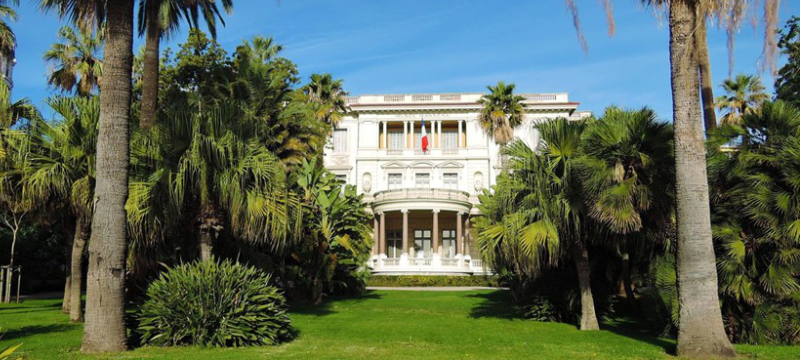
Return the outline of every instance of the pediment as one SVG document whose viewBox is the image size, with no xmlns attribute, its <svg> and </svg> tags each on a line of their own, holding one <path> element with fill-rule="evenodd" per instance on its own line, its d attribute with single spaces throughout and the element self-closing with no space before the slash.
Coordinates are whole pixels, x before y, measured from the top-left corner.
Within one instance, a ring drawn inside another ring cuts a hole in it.
<svg viewBox="0 0 800 360">
<path fill-rule="evenodd" d="M 452 161 L 446 161 L 437 165 L 438 168 L 462 168 L 465 166 L 461 163 Z"/>
<path fill-rule="evenodd" d="M 394 161 L 380 166 L 383 168 L 386 169 L 404 169 L 408 167 L 407 165 L 401 162 Z"/>
<path fill-rule="evenodd" d="M 432 162 L 428 161 L 417 161 L 410 164 L 409 167 L 414 168 L 434 168 L 435 166 Z"/>
</svg>

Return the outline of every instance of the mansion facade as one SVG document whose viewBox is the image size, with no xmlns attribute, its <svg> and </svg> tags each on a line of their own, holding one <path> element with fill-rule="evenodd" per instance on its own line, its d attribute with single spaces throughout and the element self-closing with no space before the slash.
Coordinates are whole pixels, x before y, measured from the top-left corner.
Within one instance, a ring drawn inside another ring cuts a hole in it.
<svg viewBox="0 0 800 360">
<path fill-rule="evenodd" d="M 411 94 L 365 95 L 346 98 L 351 112 L 339 122 L 325 151 L 325 167 L 339 178 L 356 187 L 374 218 L 374 233 L 375 245 L 368 265 L 375 274 L 397 275 L 406 274 L 433 274 L 470 275 L 490 272 L 481 261 L 478 249 L 470 234 L 470 217 L 481 214 L 477 208 L 478 194 L 496 183 L 495 179 L 501 168 L 499 147 L 478 123 L 482 93 L 448 93 L 444 94 Z M 577 111 L 578 103 L 569 101 L 567 93 L 525 94 L 526 114 L 524 123 L 515 130 L 516 137 L 534 148 L 540 141 L 534 124 L 558 117 L 578 119 L 589 114 Z M 427 151 L 423 151 L 423 135 L 427 135 Z"/>
</svg>

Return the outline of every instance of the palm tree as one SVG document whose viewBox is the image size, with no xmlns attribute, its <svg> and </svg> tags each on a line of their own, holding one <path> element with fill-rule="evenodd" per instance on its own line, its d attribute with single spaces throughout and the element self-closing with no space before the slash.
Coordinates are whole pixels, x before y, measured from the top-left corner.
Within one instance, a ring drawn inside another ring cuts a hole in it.
<svg viewBox="0 0 800 360">
<path fill-rule="evenodd" d="M 727 79 L 720 85 L 727 94 L 717 98 L 717 107 L 726 113 L 721 118 L 722 124 L 738 124 L 743 115 L 752 113 L 762 102 L 770 98 L 765 92 L 765 88 L 762 84 L 759 76 L 740 74 L 733 78 Z"/>
<path fill-rule="evenodd" d="M 649 235 L 667 226 L 672 221 L 674 194 L 674 164 L 671 126 L 658 121 L 654 112 L 646 108 L 636 111 L 627 111 L 612 107 L 607 109 L 603 117 L 591 124 L 585 137 L 584 154 L 581 163 L 588 199 L 587 207 L 589 215 L 609 227 L 611 231 L 609 235 L 614 240 L 622 258 L 622 280 L 627 299 L 632 304 L 635 299 L 631 283 L 631 260 L 628 247 L 648 248 Z"/>
<path fill-rule="evenodd" d="M 45 52 L 44 59 L 48 62 L 53 63 L 55 67 L 48 76 L 48 84 L 67 92 L 75 91 L 79 96 L 89 96 L 98 88 L 102 73 L 102 60 L 99 55 L 104 40 L 102 29 L 97 31 L 97 35 L 93 35 L 93 29 L 86 29 L 75 31 L 72 27 L 64 26 L 59 30 L 58 37 L 64 42 L 52 44 L 49 50 Z"/>
<path fill-rule="evenodd" d="M 581 139 L 587 126 L 585 121 L 571 122 L 565 119 L 557 119 L 537 126 L 542 138 L 542 147 L 536 152 L 520 141 L 511 142 L 503 151 L 509 158 L 510 173 L 501 175 L 496 194 L 482 197 L 482 208 L 485 218 L 475 223 L 482 255 L 498 269 L 508 269 L 513 272 L 535 277 L 542 270 L 556 265 L 562 257 L 570 256 L 577 271 L 581 298 L 580 330 L 595 330 L 599 329 L 590 282 L 591 274 L 587 244 L 593 234 L 599 230 L 597 223 L 587 216 L 586 200 L 577 160 L 581 155 Z"/>
<path fill-rule="evenodd" d="M 101 82 L 99 131 L 97 145 L 97 152 L 95 198 L 89 254 L 89 266 L 87 277 L 86 315 L 82 351 L 88 353 L 123 351 L 127 349 L 127 339 L 125 325 L 125 255 L 127 243 L 125 202 L 128 196 L 129 134 L 132 93 L 133 32 L 134 0 L 39 0 L 40 5 L 45 11 L 56 10 L 61 18 L 69 18 L 79 29 L 97 28 L 98 24 L 105 23 L 104 66 Z"/>
<path fill-rule="evenodd" d="M 48 101 L 50 106 L 60 118 L 55 125 L 39 120 L 31 129 L 32 145 L 23 180 L 26 191 L 43 203 L 50 202 L 65 202 L 69 204 L 68 211 L 75 220 L 71 255 L 70 280 L 70 320 L 74 322 L 83 322 L 83 312 L 81 304 L 82 262 L 85 246 L 89 238 L 91 227 L 93 193 L 95 182 L 96 143 L 98 135 L 99 103 L 95 97 L 56 97 Z"/>
<path fill-rule="evenodd" d="M 506 84 L 501 81 L 495 86 L 488 85 L 489 94 L 483 95 L 479 102 L 483 107 L 478 118 L 479 123 L 487 134 L 494 137 L 495 143 L 503 147 L 514 139 L 514 129 L 524 122 L 525 105 L 523 102 L 526 98 L 514 94 L 515 84 Z"/>
<path fill-rule="evenodd" d="M 345 98 L 349 94 L 343 88 L 343 81 L 339 79 L 334 80 L 331 74 L 312 74 L 310 78 L 310 82 L 301 88 L 301 92 L 307 102 L 313 105 L 316 116 L 321 121 L 327 124 L 332 128 L 335 128 L 341 119 L 349 110 Z"/>
<path fill-rule="evenodd" d="M 179 25 L 182 19 L 186 19 L 191 27 L 197 27 L 201 13 L 212 36 L 216 38 L 216 24 L 217 18 L 224 26 L 224 22 L 218 8 L 216 0 L 139 0 L 138 30 L 140 36 L 145 35 L 145 50 L 143 70 L 142 105 L 140 127 L 146 129 L 154 122 L 158 100 L 158 82 L 160 61 L 159 56 L 160 41 L 178 30 Z M 229 13 L 233 11 L 233 0 L 220 0 L 224 10 Z"/>
<path fill-rule="evenodd" d="M 19 0 L 0 0 L 0 54 L 7 56 L 13 56 L 16 48 L 16 38 L 13 31 L 4 19 L 7 19 L 11 21 L 17 21 L 17 12 L 10 6 L 19 6 Z"/>
<path fill-rule="evenodd" d="M 0 135 L 0 162 L 5 158 L 9 149 L 5 140 L 6 135 L 5 131 L 14 127 L 22 121 L 29 122 L 39 117 L 38 110 L 30 102 L 26 97 L 16 101 L 11 101 L 11 94 L 10 90 L 5 82 L 0 81 L 0 130 L 4 131 Z"/>
<path fill-rule="evenodd" d="M 697 29 L 712 15 L 722 18 L 729 33 L 729 49 L 732 49 L 733 37 L 750 3 L 743 0 L 642 0 L 643 4 L 665 7 L 668 13 L 668 25 L 670 33 L 670 56 L 676 166 L 678 276 L 679 288 L 680 328 L 678 334 L 678 352 L 679 356 L 705 358 L 714 357 L 734 357 L 736 353 L 725 333 L 720 309 L 710 219 L 708 184 L 702 122 L 696 121 L 702 117 L 702 108 L 700 100 L 700 75 L 698 69 L 702 55 L 698 54 Z M 763 4 L 765 29 L 777 29 L 779 0 L 767 0 L 753 4 Z M 765 65 L 774 70 L 777 47 L 774 31 L 766 31 L 764 49 Z M 582 40 L 582 34 L 574 0 L 566 0 L 573 13 L 575 27 Z"/>
<path fill-rule="evenodd" d="M 800 257 L 793 255 L 800 252 L 800 232 L 796 230 L 800 217 L 800 188 L 796 187 L 800 173 L 800 111 L 786 102 L 763 103 L 760 111 L 745 114 L 738 125 L 723 124 L 712 138 L 709 157 L 711 182 L 714 188 L 713 206 L 715 223 L 714 229 L 723 312 L 730 335 L 734 340 L 751 343 L 796 342 L 800 326 L 787 311 L 800 290 L 800 279 L 794 275 L 800 267 Z M 722 152 L 714 145 L 726 143 L 744 134 L 750 134 L 735 152 Z"/>
<path fill-rule="evenodd" d="M 262 130 L 257 127 L 258 119 L 248 115 L 245 109 L 229 102 L 203 111 L 187 111 L 185 107 L 169 111 L 169 121 L 159 122 L 148 133 L 137 133 L 134 142 L 132 162 L 136 175 L 131 185 L 131 195 L 128 205 L 129 221 L 133 237 L 138 241 L 158 239 L 171 224 L 188 224 L 199 240 L 200 259 L 205 262 L 212 258 L 214 244 L 221 234 L 230 233 L 236 237 L 251 241 L 271 244 L 275 248 L 281 248 L 299 226 L 299 199 L 286 190 L 285 172 L 274 155 L 267 149 L 262 140 Z"/>
</svg>

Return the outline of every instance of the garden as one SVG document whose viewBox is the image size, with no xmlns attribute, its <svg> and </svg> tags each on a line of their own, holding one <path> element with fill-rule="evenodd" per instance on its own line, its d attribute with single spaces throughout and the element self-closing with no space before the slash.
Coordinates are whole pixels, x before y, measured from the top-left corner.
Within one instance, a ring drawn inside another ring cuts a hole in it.
<svg viewBox="0 0 800 360">
<path fill-rule="evenodd" d="M 497 82 L 479 99 L 477 125 L 496 143 L 500 156 L 496 186 L 481 189 L 469 232 L 492 275 L 454 278 L 431 276 L 374 276 L 365 264 L 374 252 L 373 214 L 356 188 L 324 167 L 334 129 L 351 113 L 343 80 L 322 72 L 304 77 L 274 38 L 254 35 L 228 50 L 216 40 L 217 26 L 233 8 L 233 1 L 38 1 L 40 8 L 68 21 L 44 57 L 51 67 L 45 75 L 54 92 L 40 108 L 27 99 L 12 100 L 12 82 L 0 80 L 0 262 L 0 360 L 84 358 L 614 358 L 720 358 L 739 357 L 789 359 L 800 358 L 800 17 L 792 17 L 779 29 L 776 1 L 684 0 L 645 2 L 669 16 L 671 75 L 674 112 L 671 122 L 650 109 L 607 106 L 603 112 L 579 119 L 556 118 L 530 125 L 540 139 L 535 145 L 514 137 L 530 110 L 513 83 Z M 722 94 L 715 98 L 708 77 L 706 21 L 719 20 L 733 34 L 743 13 L 763 8 L 766 31 L 765 50 L 773 62 L 779 51 L 787 60 L 776 72 L 773 97 L 757 75 L 732 75 L 721 83 Z M 0 54 L 8 58 L 17 47 L 10 26 L 0 21 Z M 191 28 L 176 49 L 160 49 L 161 40 L 175 34 L 182 23 Z M 17 2 L 0 0 L 0 18 L 14 20 Z M 583 43 L 576 3 L 567 0 Z M 437 291 L 441 287 L 490 287 L 494 289 Z M 134 53 L 133 33 L 145 40 L 142 50 Z M 432 289 L 387 290 L 380 287 L 428 287 Z"/>
</svg>

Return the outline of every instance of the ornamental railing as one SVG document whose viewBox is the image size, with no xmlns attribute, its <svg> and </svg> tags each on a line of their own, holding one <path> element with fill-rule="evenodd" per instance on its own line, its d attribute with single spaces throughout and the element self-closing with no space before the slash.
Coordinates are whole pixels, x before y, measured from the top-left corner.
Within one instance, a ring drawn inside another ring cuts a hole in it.
<svg viewBox="0 0 800 360">
<path fill-rule="evenodd" d="M 469 193 L 460 190 L 433 188 L 403 188 L 376 192 L 374 195 L 374 201 L 377 202 L 395 200 L 418 199 L 425 199 L 448 200 L 467 202 L 469 201 Z"/>
<path fill-rule="evenodd" d="M 383 260 L 383 265 L 386 266 L 399 266 L 400 264 L 400 259 L 398 258 L 388 258 Z"/>
<path fill-rule="evenodd" d="M 440 260 L 442 261 L 441 262 L 442 266 L 456 266 L 458 265 L 458 261 L 457 259 L 445 258 Z"/>
</svg>

